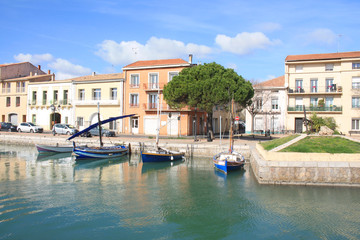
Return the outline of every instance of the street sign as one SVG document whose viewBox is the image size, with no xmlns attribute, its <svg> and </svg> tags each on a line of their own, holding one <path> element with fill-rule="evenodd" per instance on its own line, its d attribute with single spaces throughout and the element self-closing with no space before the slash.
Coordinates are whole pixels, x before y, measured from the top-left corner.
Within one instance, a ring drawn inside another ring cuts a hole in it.
<svg viewBox="0 0 360 240">
<path fill-rule="evenodd" d="M 236 116 L 235 119 L 237 121 L 241 120 L 240 119 L 239 116 Z"/>
</svg>

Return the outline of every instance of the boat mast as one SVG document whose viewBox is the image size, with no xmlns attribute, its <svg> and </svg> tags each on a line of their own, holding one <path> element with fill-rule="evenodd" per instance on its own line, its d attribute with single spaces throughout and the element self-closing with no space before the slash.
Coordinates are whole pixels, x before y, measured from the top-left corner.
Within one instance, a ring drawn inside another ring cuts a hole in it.
<svg viewBox="0 0 360 240">
<path fill-rule="evenodd" d="M 230 122 L 230 130 L 229 137 L 230 143 L 229 148 L 229 152 L 232 153 L 233 147 L 233 113 L 234 105 L 234 101 L 232 98 L 231 107 Z"/>
<path fill-rule="evenodd" d="M 157 130 L 156 141 L 156 145 L 155 147 L 157 151 L 158 147 L 159 139 L 160 123 L 160 89 L 158 85 L 157 105 L 157 116 L 158 120 L 157 125 Z"/>
<path fill-rule="evenodd" d="M 100 147 L 104 146 L 103 145 L 102 138 L 101 127 L 100 112 L 99 106 L 99 102 L 97 103 L 98 111 L 98 123 L 99 133 L 100 143 Z"/>
</svg>

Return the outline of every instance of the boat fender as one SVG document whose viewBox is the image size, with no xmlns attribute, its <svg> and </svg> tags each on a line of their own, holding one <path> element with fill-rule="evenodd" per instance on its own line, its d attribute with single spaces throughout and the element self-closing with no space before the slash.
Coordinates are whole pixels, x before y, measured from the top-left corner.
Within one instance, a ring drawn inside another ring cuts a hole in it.
<svg viewBox="0 0 360 240">
<path fill-rule="evenodd" d="M 171 161 L 174 160 L 173 155 L 171 155 Z"/>
</svg>

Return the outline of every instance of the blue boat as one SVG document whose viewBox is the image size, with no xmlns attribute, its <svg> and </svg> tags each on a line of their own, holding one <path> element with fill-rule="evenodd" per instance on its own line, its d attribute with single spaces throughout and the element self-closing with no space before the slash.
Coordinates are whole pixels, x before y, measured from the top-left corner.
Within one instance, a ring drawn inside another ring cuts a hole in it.
<svg viewBox="0 0 360 240">
<path fill-rule="evenodd" d="M 77 147 L 73 141 L 73 152 L 76 157 L 75 160 L 90 159 L 98 159 L 115 158 L 120 157 L 129 153 L 130 151 L 130 146 L 122 145 L 107 146 L 103 146 L 101 130 L 101 127 L 99 127 L 99 132 L 100 146 L 98 147 L 78 146 Z M 106 123 L 120 119 L 133 116 L 135 114 L 121 116 L 110 118 L 106 120 L 100 121 L 100 115 L 98 110 L 98 122 L 89 126 L 89 127 L 75 134 L 68 138 L 68 141 L 84 133 L 89 131 L 89 130 Z M 98 107 L 99 109 L 99 104 Z"/>
<path fill-rule="evenodd" d="M 145 152 L 141 151 L 141 155 L 143 163 L 144 162 L 168 162 L 173 161 L 180 160 L 184 158 L 184 153 L 173 151 L 168 150 L 163 148 L 158 147 L 157 150 L 147 151 Z"/>
<path fill-rule="evenodd" d="M 223 152 L 218 154 L 213 157 L 214 168 L 226 174 L 230 171 L 240 170 L 244 165 L 245 164 L 245 160 L 242 154 L 237 152 L 233 151 L 233 124 L 231 121 L 230 128 L 230 136 L 229 138 L 230 142 L 230 146 L 228 152 Z M 231 108 L 232 108 L 230 120 L 231 119 L 232 122 L 233 116 L 232 118 L 233 112 L 233 108 L 234 102 L 232 99 L 232 104 Z"/>
</svg>

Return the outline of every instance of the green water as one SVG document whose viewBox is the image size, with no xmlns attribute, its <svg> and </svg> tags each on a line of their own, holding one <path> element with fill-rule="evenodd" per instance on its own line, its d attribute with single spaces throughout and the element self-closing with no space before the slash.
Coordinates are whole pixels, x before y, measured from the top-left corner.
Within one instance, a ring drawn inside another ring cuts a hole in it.
<svg viewBox="0 0 360 240">
<path fill-rule="evenodd" d="M 39 157 L 34 147 L 12 146 L 0 146 L 0 239 L 360 239 L 360 189 L 356 188 L 258 185 L 250 167 L 246 166 L 244 171 L 235 172 L 227 176 L 215 171 L 210 158 L 198 158 L 172 164 L 142 164 L 138 156 L 126 157 L 117 160 L 77 163 L 68 155 Z"/>
</svg>

